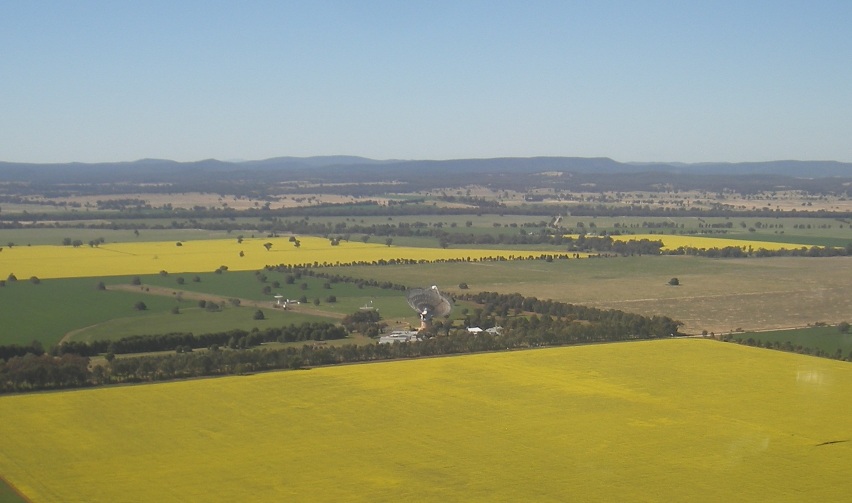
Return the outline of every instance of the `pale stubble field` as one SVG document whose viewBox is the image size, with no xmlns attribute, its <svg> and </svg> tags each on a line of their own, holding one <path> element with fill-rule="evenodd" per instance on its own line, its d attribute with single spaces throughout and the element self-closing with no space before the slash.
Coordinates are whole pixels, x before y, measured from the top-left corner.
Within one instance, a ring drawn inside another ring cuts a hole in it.
<svg viewBox="0 0 852 503">
<path fill-rule="evenodd" d="M 683 333 L 700 334 L 704 330 L 718 334 L 738 329 L 755 330 L 801 327 L 820 322 L 832 324 L 852 320 L 852 298 L 849 294 L 849 280 L 852 276 L 852 257 L 814 258 L 795 257 L 732 259 L 715 259 L 681 256 L 642 257 L 620 257 L 547 262 L 539 261 L 497 262 L 466 264 L 433 264 L 379 268 L 345 267 L 333 269 L 343 274 L 395 281 L 404 284 L 437 284 L 449 291 L 459 292 L 458 283 L 466 281 L 471 291 L 497 291 L 604 308 L 611 308 L 647 315 L 664 315 L 683 321 Z M 675 276 L 681 284 L 673 287 L 667 283 Z"/>
</svg>

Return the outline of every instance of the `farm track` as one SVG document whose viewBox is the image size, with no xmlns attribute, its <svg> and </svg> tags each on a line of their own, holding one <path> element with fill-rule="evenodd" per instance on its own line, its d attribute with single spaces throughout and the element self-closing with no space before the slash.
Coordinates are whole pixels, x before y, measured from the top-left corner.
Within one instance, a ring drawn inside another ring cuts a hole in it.
<svg viewBox="0 0 852 503">
<path fill-rule="evenodd" d="M 227 297 L 201 293 L 178 289 L 147 285 L 143 286 L 124 284 L 110 285 L 108 289 L 133 292 L 139 292 L 147 294 L 169 297 L 180 295 L 183 299 L 196 300 L 202 300 L 219 303 L 229 303 L 235 300 L 239 302 L 239 307 L 274 308 L 270 301 L 261 301 L 232 297 Z M 300 313 L 315 315 L 338 319 L 342 319 L 346 316 L 344 314 L 327 311 L 300 304 L 293 306 L 289 306 L 287 310 Z"/>
<path fill-rule="evenodd" d="M 269 301 L 261 301 L 231 297 L 226 297 L 178 289 L 147 285 L 118 284 L 108 286 L 109 290 L 125 291 L 165 297 L 173 297 L 179 295 L 186 300 L 201 300 L 223 304 L 231 303 L 235 300 L 239 302 L 240 307 L 268 308 L 275 309 Z M 286 310 L 299 313 L 321 316 L 340 320 L 344 318 L 345 314 L 327 311 L 299 304 L 301 305 L 289 306 Z M 97 326 L 101 323 L 68 331 L 60 340 L 59 344 L 69 341 L 76 335 Z"/>
<path fill-rule="evenodd" d="M 677 300 L 697 300 L 721 298 L 735 298 L 757 296 L 762 296 L 774 294 L 802 294 L 807 293 L 812 294 L 816 292 L 831 292 L 837 290 L 836 288 L 822 288 L 818 289 L 806 289 L 795 291 L 785 290 L 735 293 L 725 294 L 719 294 L 697 295 L 682 297 L 678 297 Z M 656 297 L 652 298 L 645 298 L 631 299 L 607 301 L 607 303 L 612 305 L 636 303 L 667 301 L 672 299 L 668 297 Z"/>
</svg>

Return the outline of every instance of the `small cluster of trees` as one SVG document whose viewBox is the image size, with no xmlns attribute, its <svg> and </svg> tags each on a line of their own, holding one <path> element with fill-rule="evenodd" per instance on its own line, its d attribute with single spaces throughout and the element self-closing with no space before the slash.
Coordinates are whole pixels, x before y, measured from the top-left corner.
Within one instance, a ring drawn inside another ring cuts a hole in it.
<svg viewBox="0 0 852 503">
<path fill-rule="evenodd" d="M 72 240 L 72 238 L 67 237 L 62 239 L 62 246 L 71 246 L 77 248 L 83 246 L 84 242 L 80 239 L 76 239 Z M 96 247 L 101 244 L 105 243 L 105 238 L 101 237 L 88 241 L 88 245 L 91 247 Z"/>
<path fill-rule="evenodd" d="M 4 361 L 17 356 L 23 356 L 27 354 L 32 354 L 39 356 L 45 353 L 43 346 L 40 341 L 32 341 L 30 344 L 26 345 L 13 344 L 0 346 L 0 360 Z"/>
<path fill-rule="evenodd" d="M 22 356 L 14 356 L 5 361 L 0 363 L 0 392 L 24 391 L 80 387 L 92 384 L 92 373 L 89 367 L 89 357 L 72 354 L 66 354 L 58 357 L 45 354 L 28 353 Z"/>
<path fill-rule="evenodd" d="M 372 309 L 360 310 L 345 317 L 341 323 L 349 332 L 357 332 L 372 337 L 377 337 L 387 325 L 381 322 L 381 317 L 379 311 Z"/>
</svg>

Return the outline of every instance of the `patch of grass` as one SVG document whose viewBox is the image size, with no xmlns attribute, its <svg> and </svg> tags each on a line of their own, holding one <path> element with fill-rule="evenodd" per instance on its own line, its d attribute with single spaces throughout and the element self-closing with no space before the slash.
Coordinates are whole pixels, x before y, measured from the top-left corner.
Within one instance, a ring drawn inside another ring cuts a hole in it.
<svg viewBox="0 0 852 503">
<path fill-rule="evenodd" d="M 804 235 L 799 235 L 791 233 L 782 235 L 755 233 L 747 235 L 729 235 L 729 239 L 749 241 L 759 241 L 775 243 L 788 243 L 792 242 L 807 246 L 832 247 L 845 247 L 852 242 L 852 232 L 848 238 L 840 237 L 831 237 Z"/>
<path fill-rule="evenodd" d="M 842 333 L 834 326 L 817 326 L 800 329 L 771 331 L 767 332 L 749 332 L 732 334 L 732 338 L 739 341 L 745 341 L 750 339 L 754 341 L 760 341 L 762 346 L 769 344 L 776 345 L 794 351 L 800 348 L 809 348 L 813 350 L 819 350 L 829 356 L 839 355 L 845 357 L 852 354 L 852 333 Z"/>
<path fill-rule="evenodd" d="M 27 501 L 23 498 L 10 486 L 6 483 L 7 482 L 0 477 L 0 503 L 27 503 Z"/>
<path fill-rule="evenodd" d="M 308 499 L 312 501 L 559 501 L 567 498 L 580 501 L 802 501 L 843 501 L 847 494 L 848 468 L 852 462 L 847 415 L 852 402 L 852 368 L 846 363 L 702 340 L 669 340 L 460 356 L 111 388 L 0 397 L 0 438 L 4 438 L 0 472 L 34 501 L 123 501 L 131 493 L 138 501 L 276 501 Z"/>
<path fill-rule="evenodd" d="M 355 284 L 331 283 L 328 279 L 303 276 L 290 285 L 286 284 L 285 274 L 272 271 L 262 271 L 267 277 L 265 284 L 252 272 L 229 271 L 222 274 L 200 273 L 198 282 L 192 281 L 196 274 L 140 275 L 141 285 L 131 286 L 135 276 L 94 278 L 47 279 L 36 285 L 26 281 L 9 282 L 0 289 L 0 344 L 27 344 L 37 339 L 46 347 L 52 346 L 70 332 L 73 340 L 119 339 L 126 336 L 175 332 L 209 333 L 237 328 L 248 329 L 276 324 L 299 323 L 303 321 L 336 321 L 366 305 L 371 305 L 378 310 L 385 320 L 416 324 L 418 320 L 406 303 L 405 292 L 371 287 L 358 288 Z M 292 300 L 306 295 L 308 303 L 294 310 L 273 309 L 275 293 Z M 211 313 L 199 308 L 195 294 L 214 298 L 224 311 Z M 267 295 L 261 289 L 277 280 L 281 286 Z M 267 318 L 261 322 L 251 317 L 259 307 L 265 312 Z M 139 301 L 145 302 L 147 309 L 139 312 L 132 307 Z M 235 307 L 228 299 L 241 299 L 240 307 Z M 99 282 L 104 282 L 105 290 L 96 289 Z M 320 298 L 320 305 L 315 307 L 312 301 Z M 328 296 L 335 296 L 336 302 L 328 302 Z M 171 314 L 176 306 L 181 314 Z M 184 278 L 183 285 L 177 282 L 178 277 Z M 300 286 L 303 282 L 308 286 L 304 291 Z M 328 282 L 332 288 L 323 287 Z"/>
<path fill-rule="evenodd" d="M 133 335 L 152 335 L 176 332 L 188 332 L 199 334 L 224 332 L 234 329 L 250 330 L 256 327 L 260 329 L 271 327 L 320 321 L 336 321 L 329 318 L 271 308 L 263 309 L 265 320 L 252 319 L 257 307 L 242 307 L 224 306 L 221 311 L 212 312 L 196 307 L 188 307 L 183 309 L 176 315 L 169 312 L 152 313 L 144 318 L 144 323 L 140 323 L 139 317 L 127 318 L 115 318 L 81 330 L 72 336 L 71 340 L 87 342 L 97 340 L 116 340 Z"/>
<path fill-rule="evenodd" d="M 103 291 L 95 289 L 99 280 L 95 278 L 44 280 L 35 285 L 27 281 L 7 282 L 5 287 L 0 288 L 0 324 L 3 328 L 0 334 L 0 344 L 27 344 L 37 339 L 46 347 L 54 345 L 69 331 L 103 322 L 115 318 L 125 318 L 144 326 L 144 319 L 154 313 L 167 312 L 177 304 L 174 299 L 131 292 Z M 144 311 L 136 311 L 133 305 L 142 300 L 148 309 Z"/>
</svg>

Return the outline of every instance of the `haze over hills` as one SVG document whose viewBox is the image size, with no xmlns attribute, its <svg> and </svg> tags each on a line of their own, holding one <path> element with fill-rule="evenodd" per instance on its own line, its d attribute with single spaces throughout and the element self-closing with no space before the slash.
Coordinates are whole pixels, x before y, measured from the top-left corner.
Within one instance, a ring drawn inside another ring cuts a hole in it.
<svg viewBox="0 0 852 503">
<path fill-rule="evenodd" d="M 437 160 L 376 160 L 362 157 L 338 155 L 339 156 L 279 157 L 261 160 L 237 161 L 222 161 L 213 159 L 185 162 L 151 158 L 125 162 L 87 163 L 21 163 L 0 161 L 0 176 L 6 179 L 27 179 L 47 175 L 81 175 L 119 171 L 134 172 L 141 168 L 154 172 L 160 170 L 170 172 L 176 169 L 224 171 L 267 170 L 301 170 L 311 168 L 355 168 L 372 172 L 401 173 L 431 169 L 446 171 L 529 173 L 545 171 L 559 171 L 569 173 L 598 173 L 603 174 L 622 173 L 659 172 L 712 175 L 748 175 L 761 174 L 813 178 L 841 176 L 852 176 L 852 163 L 832 161 L 811 161 L 785 160 L 758 162 L 724 163 L 709 162 L 699 163 L 659 162 L 643 163 L 621 162 L 608 158 L 554 157 L 516 157 Z"/>
<path fill-rule="evenodd" d="M 377 160 L 354 156 L 319 156 L 315 157 L 281 157 L 250 161 L 222 161 L 214 159 L 186 162 L 158 159 L 142 159 L 130 162 L 37 164 L 0 162 L 0 182 L 50 186 L 76 185 L 79 190 L 87 184 L 168 184 L 196 190 L 217 191 L 216 184 L 236 182 L 261 187 L 284 183 L 304 182 L 331 185 L 345 183 L 386 185 L 392 183 L 399 189 L 428 190 L 444 187 L 483 185 L 498 189 L 526 190 L 532 187 L 550 187 L 561 190 L 605 190 L 628 191 L 656 190 L 663 186 L 678 190 L 700 190 L 717 191 L 732 189 L 742 192 L 782 190 L 801 190 L 817 193 L 844 193 L 852 186 L 852 163 L 829 161 L 799 161 L 793 160 L 734 163 L 624 163 L 608 158 L 546 157 L 433 160 Z M 389 188 L 374 187 L 376 194 Z"/>
</svg>

